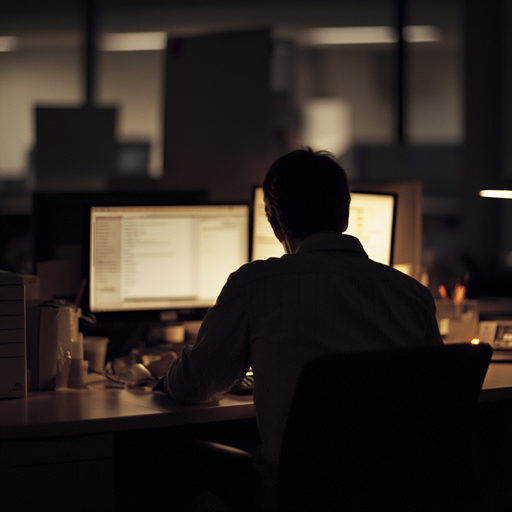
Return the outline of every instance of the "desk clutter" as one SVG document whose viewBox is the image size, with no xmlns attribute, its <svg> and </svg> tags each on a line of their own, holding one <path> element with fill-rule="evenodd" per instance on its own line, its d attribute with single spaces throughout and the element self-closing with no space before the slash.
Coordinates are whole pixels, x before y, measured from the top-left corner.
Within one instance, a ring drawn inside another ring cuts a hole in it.
<svg viewBox="0 0 512 512">
<path fill-rule="evenodd" d="M 88 363 L 84 356 L 84 338 L 79 329 L 79 320 L 84 317 L 79 306 L 60 300 L 40 300 L 27 306 L 27 362 L 29 391 L 51 391 L 65 387 L 83 388 L 87 380 Z"/>
<path fill-rule="evenodd" d="M 468 342 L 479 337 L 479 309 L 477 300 L 450 300 L 446 299 L 436 301 L 436 314 L 440 333 L 445 343 L 457 343 Z"/>
<path fill-rule="evenodd" d="M 148 331 L 146 341 L 148 346 L 141 346 L 133 348 L 125 355 L 115 358 L 107 363 L 102 372 L 97 372 L 108 378 L 111 382 L 111 386 L 115 386 L 116 383 L 124 387 L 152 387 L 164 374 L 181 353 L 185 345 L 191 345 L 195 343 L 201 322 L 197 321 L 187 321 L 189 322 L 165 324 L 153 327 Z"/>
<path fill-rule="evenodd" d="M 107 352 L 108 346 L 117 345 L 119 339 L 102 334 L 103 325 L 87 330 L 83 322 L 94 323 L 94 318 L 83 313 L 76 303 L 58 299 L 45 300 L 41 298 L 39 277 L 0 271 L 0 399 L 27 397 L 27 392 L 51 391 L 61 388 L 87 388 L 90 373 L 99 374 L 108 379 L 112 387 L 150 386 L 162 376 L 186 346 L 195 344 L 201 320 L 178 321 L 170 320 L 145 327 L 145 336 L 138 337 L 135 345 L 125 346 L 122 350 Z M 467 342 L 478 339 L 494 347 L 497 359 L 512 361 L 512 303 L 498 304 L 466 299 L 457 301 L 445 299 L 437 302 L 437 320 L 444 343 Z M 245 395 L 253 392 L 253 376 L 249 374 L 232 386 L 231 393 Z"/>
<path fill-rule="evenodd" d="M 139 387 L 152 386 L 167 370 L 181 352 L 186 339 L 184 325 L 167 326 L 151 329 L 146 340 L 151 345 L 146 347 L 142 341 L 140 346 L 132 348 L 126 354 L 107 361 L 107 347 L 110 341 L 107 336 L 84 336 L 79 328 L 79 320 L 91 321 L 76 305 L 58 301 L 53 301 L 39 304 L 39 335 L 37 368 L 38 372 L 31 372 L 33 376 L 37 376 L 37 391 L 65 388 L 87 388 L 87 373 L 95 373 L 107 378 L 111 387 Z"/>
<path fill-rule="evenodd" d="M 146 384 L 157 380 L 168 368 L 181 352 L 184 345 L 195 341 L 201 321 L 192 321 L 181 324 L 163 324 L 149 329 L 147 339 L 141 341 L 141 345 L 148 341 L 149 347 L 140 346 L 129 350 L 127 354 L 107 362 L 107 347 L 110 341 L 108 336 L 98 335 L 84 335 L 80 328 L 80 322 L 95 323 L 94 316 L 84 314 L 77 304 L 66 300 L 41 298 L 40 277 L 32 275 L 24 275 L 0 270 L 0 399 L 26 397 L 28 392 L 52 391 L 62 388 L 82 388 L 87 386 L 89 373 L 102 374 L 115 383 L 131 386 Z"/>
</svg>

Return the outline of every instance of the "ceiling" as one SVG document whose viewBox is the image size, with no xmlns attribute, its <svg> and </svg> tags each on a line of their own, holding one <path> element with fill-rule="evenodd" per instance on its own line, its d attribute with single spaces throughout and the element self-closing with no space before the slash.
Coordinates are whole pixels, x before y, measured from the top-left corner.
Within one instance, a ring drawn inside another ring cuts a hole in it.
<svg viewBox="0 0 512 512">
<path fill-rule="evenodd" d="M 190 33 L 216 30 L 269 27 L 278 32 L 285 33 L 311 27 L 333 26 L 396 25 L 398 0 L 180 0 L 179 0 L 1 0 L 0 5 L 0 35 L 46 34 L 63 34 L 80 31 L 84 24 L 86 8 L 94 9 L 99 30 L 107 32 L 146 31 L 166 31 L 170 33 Z M 446 33 L 459 26 L 461 0 L 411 0 L 405 2 L 406 24 L 429 24 L 438 26 Z"/>
</svg>

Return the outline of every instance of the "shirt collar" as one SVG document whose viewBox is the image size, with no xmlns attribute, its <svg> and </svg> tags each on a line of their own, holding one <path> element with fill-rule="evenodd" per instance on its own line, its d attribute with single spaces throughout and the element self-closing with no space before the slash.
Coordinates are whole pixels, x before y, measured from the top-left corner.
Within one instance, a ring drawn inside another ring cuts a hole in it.
<svg viewBox="0 0 512 512">
<path fill-rule="evenodd" d="M 346 235 L 339 233 L 327 232 L 329 233 L 318 233 L 311 235 L 303 240 L 298 247 L 296 253 L 304 253 L 321 250 L 324 251 L 343 251 L 358 252 L 367 256 L 360 242 L 357 238 L 350 235 Z"/>
</svg>

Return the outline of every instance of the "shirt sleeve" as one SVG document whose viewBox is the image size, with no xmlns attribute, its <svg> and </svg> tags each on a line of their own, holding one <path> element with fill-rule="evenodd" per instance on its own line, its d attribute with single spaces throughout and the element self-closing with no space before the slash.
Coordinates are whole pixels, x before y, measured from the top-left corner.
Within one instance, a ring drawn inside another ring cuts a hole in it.
<svg viewBox="0 0 512 512">
<path fill-rule="evenodd" d="M 242 293 L 238 291 L 236 286 L 230 278 L 224 287 L 216 303 L 208 312 L 203 321 L 195 344 L 184 348 L 182 356 L 175 361 L 162 380 L 161 387 L 170 398 L 179 403 L 192 403 L 207 400 L 217 393 L 228 390 L 236 380 L 244 376 L 250 365 L 250 343 L 248 309 Z"/>
</svg>

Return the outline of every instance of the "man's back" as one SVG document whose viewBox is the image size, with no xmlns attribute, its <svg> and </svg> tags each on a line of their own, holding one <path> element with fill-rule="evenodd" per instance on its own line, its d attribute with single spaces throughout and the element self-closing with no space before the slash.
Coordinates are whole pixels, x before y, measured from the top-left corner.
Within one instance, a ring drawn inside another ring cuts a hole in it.
<svg viewBox="0 0 512 512">
<path fill-rule="evenodd" d="M 299 372 L 306 362 L 325 353 L 442 344 L 435 316 L 435 302 L 429 290 L 413 279 L 389 267 L 370 261 L 356 238 L 342 234 L 348 227 L 350 195 L 346 173 L 331 154 L 307 149 L 295 150 L 277 159 L 269 168 L 263 184 L 266 214 L 274 233 L 287 254 L 281 258 L 254 262 L 243 266 L 230 276 L 217 301 L 205 317 L 194 348 L 184 348 L 183 355 L 170 368 L 163 387 L 171 398 L 180 402 L 191 402 L 208 399 L 218 392 L 225 391 L 252 366 L 254 373 L 254 399 L 262 445 L 261 453 L 265 461 L 276 464 L 289 406 Z"/>
<path fill-rule="evenodd" d="M 307 361 L 326 353 L 442 344 L 436 323 L 434 302 L 429 291 L 413 279 L 389 267 L 373 262 L 367 258 L 358 240 L 349 236 L 332 233 L 314 235 L 304 240 L 296 254 L 250 264 L 234 274 L 228 287 L 236 288 L 240 307 L 246 308 L 250 335 L 250 357 L 255 377 L 255 401 L 262 440 L 262 456 L 269 462 L 277 463 L 282 432 L 291 398 L 299 372 Z M 327 393 L 331 390 L 318 390 Z"/>
</svg>

